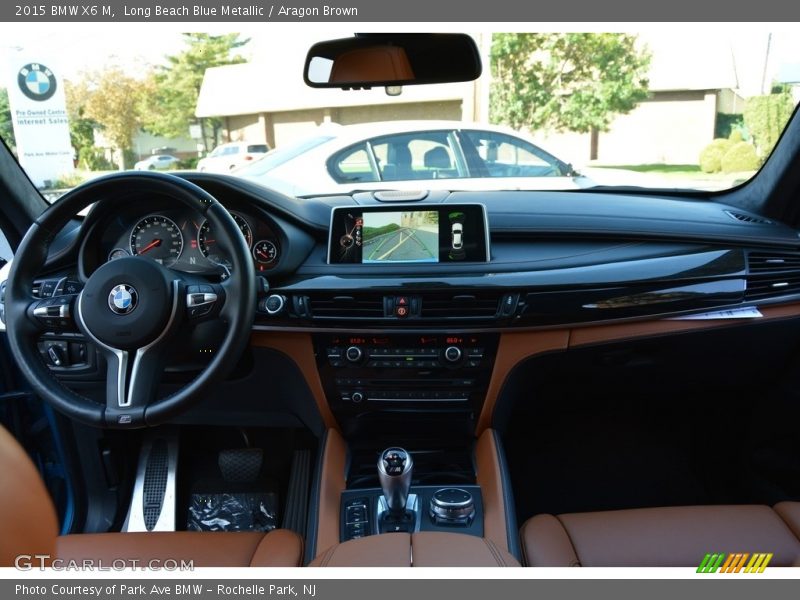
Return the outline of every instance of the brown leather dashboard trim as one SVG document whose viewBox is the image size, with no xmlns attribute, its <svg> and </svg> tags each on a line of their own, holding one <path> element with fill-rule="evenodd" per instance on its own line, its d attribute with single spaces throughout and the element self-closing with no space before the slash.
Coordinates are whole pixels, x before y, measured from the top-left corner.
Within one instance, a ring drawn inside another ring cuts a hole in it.
<svg viewBox="0 0 800 600">
<path fill-rule="evenodd" d="M 492 429 L 486 429 L 479 437 L 475 446 L 476 480 L 481 489 L 484 517 L 484 537 L 506 551 L 510 551 L 508 542 L 506 517 L 500 461 Z"/>
<path fill-rule="evenodd" d="M 326 429 L 338 429 L 338 425 L 330 409 L 323 389 L 315 359 L 311 333 L 294 333 L 274 331 L 269 333 L 253 332 L 251 336 L 251 346 L 269 348 L 279 351 L 292 359 L 300 370 L 311 391 Z"/>
<path fill-rule="evenodd" d="M 800 303 L 759 307 L 763 317 L 759 319 L 679 320 L 659 320 L 597 325 L 560 329 L 532 331 L 506 332 L 501 334 L 496 358 L 486 397 L 476 428 L 476 436 L 480 437 L 491 426 L 494 411 L 501 389 L 512 369 L 523 359 L 547 352 L 614 341 L 738 326 L 771 320 L 800 317 Z"/>
<path fill-rule="evenodd" d="M 325 445 L 322 458 L 320 477 L 317 535 L 314 551 L 316 555 L 340 543 L 339 525 L 340 521 L 340 499 L 346 485 L 347 443 L 337 430 L 329 429 L 325 438 Z"/>
<path fill-rule="evenodd" d="M 562 350 L 568 348 L 570 330 L 552 330 L 501 333 L 494 366 L 487 391 L 486 398 L 476 428 L 476 436 L 480 438 L 486 430 L 491 427 L 493 413 L 496 401 L 509 373 L 519 362 L 527 357 L 555 350 Z"/>
</svg>

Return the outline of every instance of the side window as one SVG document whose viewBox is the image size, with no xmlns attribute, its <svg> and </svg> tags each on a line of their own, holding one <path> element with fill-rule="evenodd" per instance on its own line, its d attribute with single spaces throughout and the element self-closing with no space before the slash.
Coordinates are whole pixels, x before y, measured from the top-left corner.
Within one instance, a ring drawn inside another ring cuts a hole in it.
<svg viewBox="0 0 800 600">
<path fill-rule="evenodd" d="M 237 154 L 240 147 L 236 146 L 230 146 L 224 149 L 223 155 L 227 156 Z"/>
<path fill-rule="evenodd" d="M 4 266 L 5 264 L 13 258 L 13 252 L 8 242 L 4 233 L 0 229 L 0 267 Z"/>
<path fill-rule="evenodd" d="M 466 175 L 458 168 L 448 131 L 433 131 L 379 137 L 370 141 L 377 162 L 382 181 L 393 181 L 421 179 L 458 178 Z"/>
<path fill-rule="evenodd" d="M 483 175 L 491 177 L 536 177 L 563 176 L 561 168 L 557 159 L 529 142 L 509 135 L 493 132 L 472 130 L 463 132 L 472 147 L 469 151 L 477 154 L 473 159 L 477 158 L 482 165 Z M 465 147 L 465 153 L 469 150 Z"/>
<path fill-rule="evenodd" d="M 328 162 L 328 170 L 335 181 L 339 183 L 368 182 L 374 182 L 379 180 L 377 173 L 374 170 L 369 157 L 366 143 L 362 143 L 352 146 L 340 152 L 332 157 Z"/>
</svg>

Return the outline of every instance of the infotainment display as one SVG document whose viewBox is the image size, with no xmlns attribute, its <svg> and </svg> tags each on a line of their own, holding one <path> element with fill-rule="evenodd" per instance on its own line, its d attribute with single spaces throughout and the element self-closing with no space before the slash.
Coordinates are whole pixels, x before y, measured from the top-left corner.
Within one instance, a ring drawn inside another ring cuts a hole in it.
<svg viewBox="0 0 800 600">
<path fill-rule="evenodd" d="M 329 246 L 328 263 L 370 264 L 385 264 L 485 262 L 489 259 L 488 234 L 484 206 L 476 204 L 462 205 L 453 204 L 422 208 L 418 205 L 367 207 L 338 207 L 333 210 Z"/>
</svg>

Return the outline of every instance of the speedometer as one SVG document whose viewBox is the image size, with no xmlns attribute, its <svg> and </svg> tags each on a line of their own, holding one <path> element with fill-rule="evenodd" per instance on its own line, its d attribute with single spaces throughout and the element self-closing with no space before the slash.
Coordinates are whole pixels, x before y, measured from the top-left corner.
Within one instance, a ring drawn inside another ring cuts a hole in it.
<svg viewBox="0 0 800 600">
<path fill-rule="evenodd" d="M 167 267 L 173 265 L 181 255 L 183 248 L 183 237 L 177 225 L 170 219 L 160 215 L 151 215 L 140 220 L 133 228 L 130 239 L 131 254 L 144 256 L 152 259 Z"/>
<path fill-rule="evenodd" d="M 210 222 L 206 219 L 198 230 L 197 243 L 198 248 L 203 255 L 210 261 L 216 264 L 222 264 L 229 267 L 227 259 L 222 256 L 217 248 L 217 241 Z M 230 213 L 233 219 L 239 228 L 246 242 L 248 248 L 252 247 L 253 237 L 252 230 L 245 219 L 241 216 L 235 213 Z"/>
</svg>

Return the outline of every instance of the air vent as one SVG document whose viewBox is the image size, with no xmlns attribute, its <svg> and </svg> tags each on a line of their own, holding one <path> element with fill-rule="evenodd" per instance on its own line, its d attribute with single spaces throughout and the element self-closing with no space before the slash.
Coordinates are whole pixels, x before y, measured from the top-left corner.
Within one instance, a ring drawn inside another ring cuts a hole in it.
<svg viewBox="0 0 800 600">
<path fill-rule="evenodd" d="M 750 252 L 748 258 L 749 273 L 747 283 L 746 300 L 752 300 L 800 293 L 800 253 L 764 252 Z"/>
<path fill-rule="evenodd" d="M 749 278 L 745 299 L 750 300 L 800 293 L 800 272 L 790 277 L 766 278 Z"/>
<path fill-rule="evenodd" d="M 765 272 L 770 273 L 800 270 L 800 253 L 789 253 L 751 252 L 749 255 L 749 269 L 750 273 L 760 273 Z"/>
<path fill-rule="evenodd" d="M 501 293 L 487 293 L 443 294 L 426 294 L 422 296 L 421 309 L 421 317 L 428 319 L 493 319 L 497 316 Z"/>
<path fill-rule="evenodd" d="M 726 210 L 725 212 L 732 218 L 738 221 L 746 223 L 755 224 L 761 224 L 768 225 L 772 223 L 772 221 L 760 216 L 742 212 Z"/>
<path fill-rule="evenodd" d="M 314 319 L 379 319 L 384 317 L 384 307 L 383 296 L 320 295 L 310 296 L 309 305 L 311 314 Z"/>
</svg>

